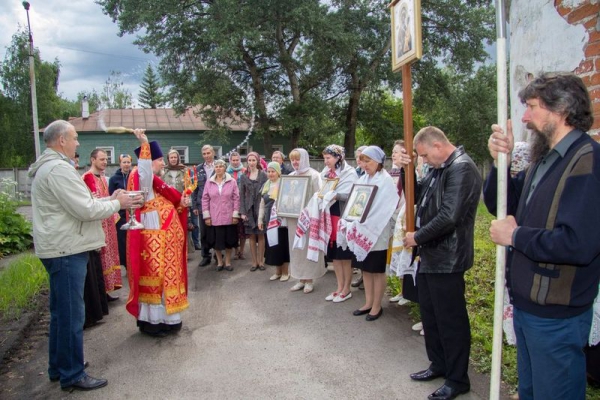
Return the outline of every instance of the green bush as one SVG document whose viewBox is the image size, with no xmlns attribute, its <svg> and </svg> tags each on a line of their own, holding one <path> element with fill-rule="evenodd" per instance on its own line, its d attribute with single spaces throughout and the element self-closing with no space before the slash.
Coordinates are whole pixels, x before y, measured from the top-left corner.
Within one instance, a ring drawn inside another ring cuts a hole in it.
<svg viewBox="0 0 600 400">
<path fill-rule="evenodd" d="M 0 272 L 0 321 L 6 321 L 12 319 L 18 319 L 24 311 L 32 308 L 36 303 L 36 298 L 39 293 L 49 287 L 48 280 L 48 275 L 41 261 L 34 254 L 24 254 L 19 256 L 4 268 Z"/>
<path fill-rule="evenodd" d="M 11 192 L 9 188 L 17 183 L 3 178 L 0 182 L 0 258 L 6 255 L 22 252 L 30 247 L 32 243 L 31 229 L 32 229 L 31 223 L 25 219 L 22 215 L 17 212 L 17 208 L 18 204 Z"/>
</svg>

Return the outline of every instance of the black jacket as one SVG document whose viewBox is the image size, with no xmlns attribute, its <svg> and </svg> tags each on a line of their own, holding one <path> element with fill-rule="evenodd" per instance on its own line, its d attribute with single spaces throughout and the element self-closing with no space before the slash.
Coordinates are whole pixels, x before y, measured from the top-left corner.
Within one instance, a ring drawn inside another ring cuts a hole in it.
<svg viewBox="0 0 600 400">
<path fill-rule="evenodd" d="M 120 189 L 127 190 L 127 184 L 130 173 L 124 174 L 121 169 L 118 169 L 113 176 L 109 177 L 108 186 L 109 194 L 112 195 L 115 190 Z M 126 221 L 126 210 L 122 208 L 119 212 L 120 218 L 117 223 L 117 228 L 120 228 Z"/>
<path fill-rule="evenodd" d="M 475 218 L 482 188 L 482 178 L 476 166 L 470 157 L 465 152 L 461 145 L 450 156 L 440 168 L 431 170 L 421 183 L 420 194 L 417 204 L 417 218 L 420 218 L 420 227 L 415 234 L 415 239 L 421 259 L 419 273 L 448 273 L 463 272 L 467 270 L 473 265 L 474 255 L 474 230 Z M 428 190 L 434 178 L 438 182 L 433 182 L 433 186 Z"/>
<path fill-rule="evenodd" d="M 196 189 L 192 192 L 192 209 L 197 209 L 201 215 L 202 213 L 202 197 L 205 185 L 210 176 L 207 176 L 204 166 L 205 163 L 201 163 L 196 167 L 197 173 L 197 180 L 198 184 Z"/>
</svg>

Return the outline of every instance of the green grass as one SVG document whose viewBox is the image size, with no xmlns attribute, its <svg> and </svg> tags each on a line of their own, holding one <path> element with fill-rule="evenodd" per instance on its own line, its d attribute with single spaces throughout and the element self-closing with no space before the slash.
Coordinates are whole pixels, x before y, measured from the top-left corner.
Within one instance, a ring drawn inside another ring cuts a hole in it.
<svg viewBox="0 0 600 400">
<path fill-rule="evenodd" d="M 40 260 L 34 254 L 22 254 L 0 271 L 0 321 L 6 321 L 19 318 L 23 312 L 35 307 L 37 296 L 41 291 L 48 289 L 48 278 L 47 273 Z"/>
<path fill-rule="evenodd" d="M 489 374 L 491 369 L 493 338 L 494 289 L 496 248 L 489 238 L 489 230 L 490 224 L 494 217 L 488 212 L 483 203 L 479 204 L 475 228 L 475 253 L 474 266 L 465 274 L 467 306 L 471 324 L 472 343 L 471 348 L 471 363 L 478 372 Z M 516 347 L 508 345 L 504 340 L 502 359 L 502 380 L 515 392 L 518 381 L 516 357 Z M 396 277 L 388 277 L 388 287 L 391 294 L 395 295 L 401 291 L 401 281 Z M 600 389 L 595 389 L 588 387 L 586 399 L 600 399 Z M 420 319 L 418 305 L 411 303 L 410 316 L 416 321 Z"/>
</svg>

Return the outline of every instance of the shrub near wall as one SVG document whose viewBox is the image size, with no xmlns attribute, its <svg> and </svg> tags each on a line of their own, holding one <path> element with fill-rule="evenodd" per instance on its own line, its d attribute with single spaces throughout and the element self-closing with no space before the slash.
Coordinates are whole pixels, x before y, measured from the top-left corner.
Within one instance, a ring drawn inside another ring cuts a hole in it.
<svg viewBox="0 0 600 400">
<path fill-rule="evenodd" d="M 17 212 L 17 203 L 12 195 L 10 191 L 0 190 L 0 258 L 6 255 L 18 253 L 22 252 L 30 247 L 32 243 L 31 229 L 32 229 L 31 223 L 25 219 L 22 215 Z M 0 189 L 6 189 L 16 182 L 3 179 L 0 183 Z"/>
</svg>

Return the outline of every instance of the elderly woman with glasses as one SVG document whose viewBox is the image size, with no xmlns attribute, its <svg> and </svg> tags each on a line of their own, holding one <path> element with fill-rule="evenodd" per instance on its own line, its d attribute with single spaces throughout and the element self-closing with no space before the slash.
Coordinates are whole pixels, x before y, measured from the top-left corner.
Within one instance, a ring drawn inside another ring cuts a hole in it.
<svg viewBox="0 0 600 400">
<path fill-rule="evenodd" d="M 208 229 L 207 234 L 207 240 L 209 245 L 216 250 L 217 262 L 217 271 L 225 270 L 229 271 L 233 271 L 231 260 L 232 249 L 236 248 L 238 244 L 237 226 L 239 219 L 240 200 L 238 187 L 237 183 L 230 174 L 226 173 L 227 163 L 223 160 L 216 160 L 214 163 L 214 173 L 206 183 L 202 197 L 202 202 L 203 218 Z M 225 250 L 225 260 L 223 260 L 221 250 Z"/>
</svg>

